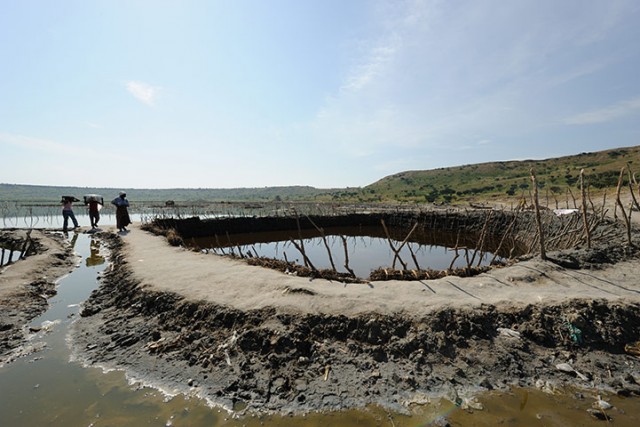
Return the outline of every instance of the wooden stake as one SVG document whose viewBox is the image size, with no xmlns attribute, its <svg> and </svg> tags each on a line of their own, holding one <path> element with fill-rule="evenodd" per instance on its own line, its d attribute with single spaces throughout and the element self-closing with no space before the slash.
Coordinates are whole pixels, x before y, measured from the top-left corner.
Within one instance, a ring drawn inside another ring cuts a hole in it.
<svg viewBox="0 0 640 427">
<path fill-rule="evenodd" d="M 307 262 L 308 258 L 306 256 L 304 252 L 304 243 L 302 237 L 301 228 L 298 215 L 296 211 L 296 222 L 298 231 L 298 235 L 300 242 L 301 251 L 303 254 L 304 263 L 305 267 L 309 267 L 309 265 Z M 294 243 L 294 244 L 298 249 L 298 245 Z"/>
<path fill-rule="evenodd" d="M 490 263 L 491 264 L 493 264 L 498 256 L 500 256 L 498 254 L 501 249 L 504 242 L 506 238 L 509 234 L 514 226 L 518 216 L 518 212 L 516 211 L 513 218 L 503 235 L 496 250 L 495 249 L 494 255 Z"/>
<path fill-rule="evenodd" d="M 407 247 L 410 252 L 411 255 L 417 270 L 420 270 L 420 266 L 419 265 L 416 257 L 414 252 L 413 252 L 412 248 L 410 244 L 408 244 Z"/>
<path fill-rule="evenodd" d="M 471 260 L 472 265 L 479 250 L 480 252 L 480 260 L 478 261 L 478 265 L 480 264 L 482 257 L 484 242 L 486 235 L 488 227 L 489 221 L 492 215 L 492 211 L 489 211 L 488 215 L 486 216 L 484 224 L 479 237 L 478 247 L 475 248 Z"/>
<path fill-rule="evenodd" d="M 297 244 L 294 239 L 290 238 L 291 243 L 295 246 L 302 255 L 306 266 L 310 268 L 314 271 L 318 271 L 315 267 L 311 262 L 307 256 L 303 247 Z"/>
<path fill-rule="evenodd" d="M 631 225 L 630 220 L 627 216 L 623 205 L 620 199 L 620 195 L 623 179 L 623 175 L 626 168 L 622 168 L 620 172 L 616 193 L 616 206 L 618 206 L 625 221 L 627 228 L 627 237 L 628 245 L 632 246 L 631 233 Z"/>
<path fill-rule="evenodd" d="M 337 272 L 332 256 L 332 254 L 325 235 L 323 228 L 318 227 L 315 223 L 311 218 L 307 216 L 307 218 L 310 222 L 317 230 L 321 235 L 324 244 L 327 251 L 330 263 L 332 267 L 333 271 Z"/>
<path fill-rule="evenodd" d="M 586 191 L 584 183 L 584 169 L 581 169 L 580 174 L 580 186 L 582 202 L 582 212 L 584 227 L 584 231 L 587 241 L 587 248 L 591 249 L 591 235 L 588 222 L 587 211 L 587 204 Z"/>
<path fill-rule="evenodd" d="M 633 203 L 638 211 L 640 211 L 640 204 L 639 204 L 634 192 L 632 181 L 637 184 L 635 180 L 635 174 L 632 175 L 629 165 L 627 165 L 628 174 L 628 178 L 629 180 L 628 184 L 630 191 L 632 197 Z M 639 195 L 640 193 L 640 186 L 639 188 Z M 631 213 L 628 215 L 631 216 Z"/>
<path fill-rule="evenodd" d="M 457 237 L 455 246 L 454 251 L 455 249 L 455 255 L 451 262 L 448 270 L 451 272 L 453 268 L 455 262 L 459 256 L 458 248 L 460 235 L 460 229 L 457 234 Z"/>
<path fill-rule="evenodd" d="M 567 187 L 568 191 L 571 196 L 573 203 L 574 209 L 578 209 L 576 199 L 572 192 L 570 187 Z"/>
<path fill-rule="evenodd" d="M 390 236 L 390 234 L 383 219 L 381 219 L 381 223 L 384 231 L 386 235 L 388 243 L 391 249 L 394 253 L 394 258 L 392 262 L 392 268 L 395 269 L 395 262 L 397 258 L 406 270 L 406 262 L 405 264 L 399 255 L 399 250 L 395 248 L 395 247 Z"/>
<path fill-rule="evenodd" d="M 349 266 L 348 250 L 346 238 L 344 236 L 340 235 L 341 240 L 342 238 L 343 243 L 345 258 L 345 262 L 344 266 L 346 270 L 350 273 L 352 277 L 356 277 L 356 276 L 354 272 Z"/>
<path fill-rule="evenodd" d="M 538 188 L 535 173 L 532 167 L 530 173 L 532 182 L 534 197 L 534 204 L 535 208 L 536 222 L 538 227 L 539 239 L 540 251 L 540 255 L 543 260 L 547 260 L 545 248 L 544 233 L 542 225 L 540 210 L 538 199 Z M 575 198 L 574 203 L 575 205 Z"/>
</svg>

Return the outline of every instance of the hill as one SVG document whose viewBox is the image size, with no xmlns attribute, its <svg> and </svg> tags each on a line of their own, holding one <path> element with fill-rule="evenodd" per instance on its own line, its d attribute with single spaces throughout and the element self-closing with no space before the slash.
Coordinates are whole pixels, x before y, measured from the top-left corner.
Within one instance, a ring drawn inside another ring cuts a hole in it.
<svg viewBox="0 0 640 427">
<path fill-rule="evenodd" d="M 141 202 L 163 202 L 169 200 L 191 203 L 229 201 L 260 201 L 281 200 L 285 201 L 350 202 L 408 202 L 412 203 L 443 202 L 449 203 L 497 199 L 519 195 L 531 188 L 529 171 L 532 167 L 536 172 L 540 188 L 547 196 L 564 195 L 569 188 L 573 191 L 579 188 L 579 172 L 584 169 L 587 182 L 592 191 L 615 187 L 622 167 L 629 165 L 632 171 L 640 175 L 640 145 L 541 160 L 508 161 L 474 164 L 428 170 L 407 171 L 388 176 L 363 188 L 321 189 L 307 186 L 219 189 L 125 189 L 129 199 Z M 47 204 L 58 201 L 61 194 L 80 196 L 90 193 L 98 193 L 109 199 L 116 196 L 122 189 L 82 187 L 64 187 L 9 184 L 0 184 L 0 202 L 26 202 Z"/>
<path fill-rule="evenodd" d="M 450 202 L 480 199 L 502 198 L 519 194 L 530 189 L 530 168 L 535 170 L 540 188 L 552 195 L 564 195 L 568 187 L 573 191 L 579 187 L 579 176 L 581 168 L 585 170 L 586 181 L 592 190 L 616 187 L 621 168 L 629 165 L 635 174 L 640 174 L 640 146 L 635 146 L 540 160 L 508 161 L 476 164 L 420 171 L 407 171 L 388 176 L 362 189 L 362 200 L 367 201 L 384 201 L 388 200 L 422 202 Z"/>
<path fill-rule="evenodd" d="M 199 188 L 195 189 L 131 189 L 58 186 L 48 186 L 13 184 L 0 184 L 0 200 L 10 202 L 14 201 L 38 203 L 45 203 L 58 202 L 61 195 L 73 195 L 79 198 L 85 194 L 100 194 L 109 200 L 117 196 L 120 191 L 126 191 L 128 199 L 143 202 L 163 202 L 169 200 L 180 202 L 244 201 L 287 200 L 312 200 L 318 196 L 337 191 L 304 186 L 271 187 L 255 188 L 218 189 Z"/>
</svg>

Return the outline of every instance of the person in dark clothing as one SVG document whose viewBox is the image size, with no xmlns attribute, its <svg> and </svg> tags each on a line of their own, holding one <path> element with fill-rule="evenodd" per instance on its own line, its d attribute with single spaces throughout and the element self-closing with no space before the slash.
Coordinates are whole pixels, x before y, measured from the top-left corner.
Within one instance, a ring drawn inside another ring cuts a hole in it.
<svg viewBox="0 0 640 427">
<path fill-rule="evenodd" d="M 129 203 L 126 197 L 126 192 L 120 192 L 118 197 L 114 199 L 111 203 L 116 206 L 116 224 L 119 231 L 127 231 L 126 226 L 132 223 L 131 222 L 128 211 Z"/>
</svg>

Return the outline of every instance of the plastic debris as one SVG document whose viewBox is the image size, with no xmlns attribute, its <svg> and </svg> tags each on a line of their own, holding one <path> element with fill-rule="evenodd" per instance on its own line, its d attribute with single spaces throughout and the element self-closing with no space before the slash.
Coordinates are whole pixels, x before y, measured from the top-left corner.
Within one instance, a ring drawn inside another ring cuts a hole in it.
<svg viewBox="0 0 640 427">
<path fill-rule="evenodd" d="M 497 328 L 497 330 L 501 336 L 504 336 L 514 338 L 521 338 L 521 333 L 512 329 L 506 328 Z"/>
<path fill-rule="evenodd" d="M 612 409 L 614 407 L 609 402 L 602 400 L 601 396 L 597 394 L 596 400 L 592 405 L 593 408 L 604 410 Z"/>
<path fill-rule="evenodd" d="M 560 363 L 555 365 L 556 369 L 560 370 L 560 371 L 569 373 L 573 373 L 581 379 L 585 381 L 588 381 L 588 377 L 585 375 L 574 369 L 570 364 L 566 363 Z"/>
</svg>

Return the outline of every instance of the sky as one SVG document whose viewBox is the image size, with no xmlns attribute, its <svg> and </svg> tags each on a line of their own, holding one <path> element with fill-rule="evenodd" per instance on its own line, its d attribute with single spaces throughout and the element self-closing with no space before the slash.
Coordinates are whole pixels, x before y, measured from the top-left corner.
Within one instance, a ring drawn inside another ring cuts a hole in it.
<svg viewBox="0 0 640 427">
<path fill-rule="evenodd" d="M 201 0 L 55 0 L 0 0 L 0 183 L 123 188 L 225 188 L 306 185 L 322 188 L 362 187 L 394 173 L 492 161 L 547 158 L 640 144 L 640 3 L 636 0 Z"/>
</svg>

